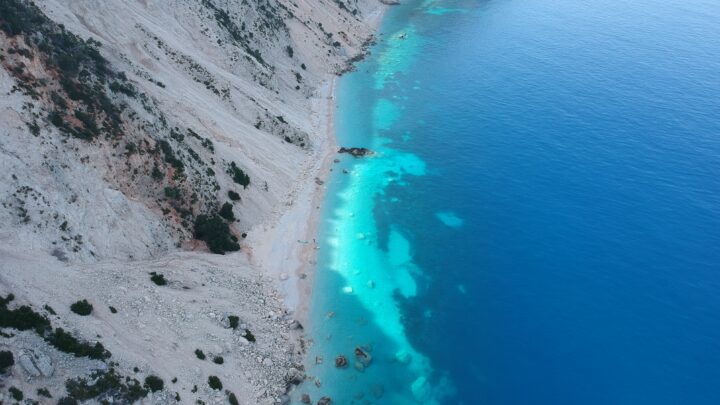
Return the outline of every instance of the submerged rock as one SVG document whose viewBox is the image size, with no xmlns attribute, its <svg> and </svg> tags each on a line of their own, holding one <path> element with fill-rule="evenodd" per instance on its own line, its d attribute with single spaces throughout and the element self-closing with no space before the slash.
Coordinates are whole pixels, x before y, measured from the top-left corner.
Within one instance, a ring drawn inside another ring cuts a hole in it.
<svg viewBox="0 0 720 405">
<path fill-rule="evenodd" d="M 348 366 L 348 361 L 346 357 L 342 355 L 340 355 L 336 357 L 335 362 L 335 366 L 338 368 L 344 368 Z"/>
<path fill-rule="evenodd" d="M 375 152 L 369 149 L 361 147 L 353 147 L 347 148 L 345 147 L 341 147 L 338 152 L 339 153 L 346 153 L 351 155 L 356 158 L 361 157 L 370 156 L 375 154 Z"/>
<path fill-rule="evenodd" d="M 370 365 L 371 360 L 372 362 L 372 357 L 368 352 L 364 350 L 360 347 L 356 347 L 354 351 L 355 356 L 358 363 L 360 363 L 363 367 L 363 369 Z"/>
<path fill-rule="evenodd" d="M 325 397 L 327 396 L 323 397 L 317 402 L 317 405 L 330 405 L 332 401 L 330 397 Z"/>
<path fill-rule="evenodd" d="M 311 399 L 309 395 L 310 394 L 304 393 L 301 397 L 301 402 L 304 404 L 311 404 Z"/>
</svg>

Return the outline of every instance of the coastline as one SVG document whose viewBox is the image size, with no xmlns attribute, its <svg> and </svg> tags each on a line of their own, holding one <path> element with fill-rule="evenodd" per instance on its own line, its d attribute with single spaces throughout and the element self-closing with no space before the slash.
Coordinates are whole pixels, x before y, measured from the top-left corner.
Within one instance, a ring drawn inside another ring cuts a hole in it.
<svg viewBox="0 0 720 405">
<path fill-rule="evenodd" d="M 312 288 L 315 258 L 318 245 L 313 241 L 319 225 L 321 206 L 325 193 L 324 179 L 329 175 L 336 149 L 334 125 L 335 88 L 337 77 L 332 77 L 318 87 L 318 97 L 313 98 L 312 121 L 316 148 L 308 159 L 309 166 L 304 169 L 300 177 L 303 181 L 286 202 L 287 208 L 272 225 L 264 224 L 249 243 L 252 247 L 252 260 L 268 272 L 268 275 L 274 279 L 287 307 L 300 322 L 306 322 Z"/>
<path fill-rule="evenodd" d="M 317 253 L 322 247 L 316 240 L 326 189 L 325 183 L 330 175 L 338 146 L 335 130 L 335 115 L 337 82 L 342 76 L 332 75 L 318 87 L 317 96 L 312 99 L 312 130 L 315 147 L 307 161 L 308 165 L 299 177 L 303 182 L 290 193 L 286 202 L 287 209 L 272 221 L 258 225 L 247 242 L 251 247 L 250 260 L 267 271 L 269 276 L 275 281 L 279 291 L 284 297 L 285 305 L 295 319 L 305 326 L 309 321 L 309 313 L 314 280 Z M 365 21 L 372 29 L 375 37 L 389 6 L 379 2 L 377 7 L 369 13 Z M 367 50 L 363 48 L 363 53 L 367 55 Z"/>
</svg>

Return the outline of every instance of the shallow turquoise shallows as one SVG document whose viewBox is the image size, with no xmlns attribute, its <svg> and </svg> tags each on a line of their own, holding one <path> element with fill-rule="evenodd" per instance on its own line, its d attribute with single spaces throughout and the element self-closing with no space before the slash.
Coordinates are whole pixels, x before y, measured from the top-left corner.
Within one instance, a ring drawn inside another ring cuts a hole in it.
<svg viewBox="0 0 720 405">
<path fill-rule="evenodd" d="M 414 1 L 390 9 L 372 55 L 339 83 L 336 134 L 341 145 L 371 148 L 376 155 L 357 159 L 345 154 L 332 170 L 318 241 L 320 247 L 308 335 L 312 338 L 306 372 L 313 378 L 298 391 L 309 393 L 314 403 L 326 394 L 337 404 L 551 404 L 720 404 L 720 2 L 705 0 L 558 0 Z M 342 354 L 348 366 L 336 369 L 334 360 Z"/>
</svg>

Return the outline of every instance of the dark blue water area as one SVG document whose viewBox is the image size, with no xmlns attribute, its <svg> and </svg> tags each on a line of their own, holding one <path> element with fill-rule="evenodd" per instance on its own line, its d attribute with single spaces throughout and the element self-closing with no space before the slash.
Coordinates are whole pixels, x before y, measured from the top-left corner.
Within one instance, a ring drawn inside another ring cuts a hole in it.
<svg viewBox="0 0 720 405">
<path fill-rule="evenodd" d="M 422 270 L 419 295 L 403 303 L 406 327 L 413 346 L 430 357 L 435 370 L 448 372 L 458 392 L 446 404 L 720 404 L 720 2 L 697 0 L 580 1 L 576 0 L 436 1 L 439 13 L 428 12 L 428 4 L 411 3 L 390 13 L 390 32 L 411 24 L 424 41 L 409 70 L 397 73 L 375 97 L 393 98 L 401 107 L 400 119 L 383 135 L 392 138 L 394 148 L 414 153 L 427 163 L 428 175 L 405 178 L 406 185 L 388 188 L 374 209 L 381 229 L 399 228 L 412 243 L 415 262 Z M 445 211 L 462 220 L 449 226 L 437 218 Z"/>
</svg>

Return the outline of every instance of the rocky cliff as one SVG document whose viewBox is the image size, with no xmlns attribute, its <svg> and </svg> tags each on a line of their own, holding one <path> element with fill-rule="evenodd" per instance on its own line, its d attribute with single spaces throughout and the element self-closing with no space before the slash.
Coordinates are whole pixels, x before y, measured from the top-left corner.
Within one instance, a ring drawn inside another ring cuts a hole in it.
<svg viewBox="0 0 720 405">
<path fill-rule="evenodd" d="M 154 395 L 164 401 L 227 400 L 231 391 L 243 394 L 248 403 L 280 401 L 288 382 L 298 379 L 300 347 L 291 330 L 292 320 L 263 270 L 251 265 L 243 253 L 220 258 L 209 254 L 243 250 L 246 233 L 277 218 L 316 165 L 326 134 L 313 108 L 330 78 L 347 70 L 373 38 L 367 19 L 383 7 L 373 0 L 237 0 L 129 0 L 0 0 L 0 203 L 0 290 L 6 299 L 0 311 L 0 350 L 11 352 L 15 365 L 6 369 L 1 391 L 12 397 L 11 385 L 33 399 L 50 403 L 66 395 L 98 401 L 109 396 L 125 402 L 153 395 L 152 383 L 142 382 L 151 374 L 164 379 L 164 387 Z M 214 357 L 228 357 L 220 371 L 228 378 L 225 391 L 208 388 L 207 377 L 220 364 L 209 365 L 210 358 L 198 364 L 193 351 L 204 345 Z M 58 327 L 78 344 L 101 345 L 111 356 L 89 356 L 87 351 L 69 349 L 55 340 Z M 69 308 L 73 301 L 86 299 L 95 306 L 90 315 L 80 316 Z M 110 388 L 89 393 L 92 381 L 105 381 Z M 229 316 L 237 316 L 244 327 L 230 327 Z M 156 283 L 158 273 L 171 279 L 166 285 Z M 69 383 L 74 378 L 87 378 L 85 386 Z M 36 392 L 38 388 L 47 388 L 52 400 Z M 17 318 L 29 317 L 38 322 L 21 324 Z"/>
</svg>

